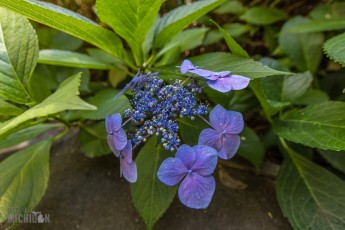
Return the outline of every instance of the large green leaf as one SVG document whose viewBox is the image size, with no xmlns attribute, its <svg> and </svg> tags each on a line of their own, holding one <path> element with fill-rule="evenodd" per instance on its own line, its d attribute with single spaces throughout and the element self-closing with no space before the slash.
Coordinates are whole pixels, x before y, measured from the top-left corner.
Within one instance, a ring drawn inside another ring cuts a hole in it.
<svg viewBox="0 0 345 230">
<path fill-rule="evenodd" d="M 82 16 L 67 9 L 46 2 L 34 0 L 1 0 L 0 5 L 23 15 L 33 20 L 52 27 L 77 37 L 103 49 L 112 54 L 120 59 L 123 57 L 123 47 L 119 38 L 116 34 L 100 26 L 87 18 Z"/>
<path fill-rule="evenodd" d="M 128 98 L 124 95 L 119 96 L 116 100 L 112 99 L 120 92 L 117 90 L 109 89 L 106 89 L 99 91 L 96 95 L 89 100 L 90 104 L 97 106 L 97 110 L 91 111 L 81 111 L 82 117 L 88 119 L 100 120 L 105 118 L 108 115 L 115 113 L 119 113 L 123 114 L 123 112 L 127 109 L 131 108 L 130 102 L 129 102 Z"/>
<path fill-rule="evenodd" d="M 81 74 L 79 73 L 72 76 L 61 83 L 58 89 L 41 103 L 31 108 L 20 115 L 12 119 L 5 122 L 0 125 L 0 136 L 4 134 L 14 128 L 20 124 L 25 122 L 31 119 L 47 116 L 53 114 L 66 110 L 92 110 L 96 109 L 96 107 L 87 103 L 78 97 L 79 91 L 80 80 Z"/>
<path fill-rule="evenodd" d="M 21 130 L 6 137 L 6 139 L 0 141 L 0 149 L 2 149 L 7 148 L 20 143 L 24 141 L 32 139 L 37 136 L 49 130 L 50 129 L 55 128 L 60 126 L 61 128 L 62 124 L 60 123 L 50 124 L 46 123 L 42 123 Z"/>
<path fill-rule="evenodd" d="M 246 126 L 240 134 L 241 138 L 241 143 L 239 148 L 237 154 L 245 158 L 249 161 L 257 168 L 259 168 L 261 164 L 265 154 L 265 149 L 263 144 L 260 140 L 256 133 L 251 129 L 247 127 Z"/>
<path fill-rule="evenodd" d="M 234 74 L 241 75 L 252 79 L 275 75 L 290 75 L 290 73 L 276 70 L 270 68 L 262 64 L 251 59 L 241 57 L 227 53 L 217 52 L 215 53 L 209 53 L 194 57 L 190 58 L 193 63 L 201 68 L 210 70 L 215 71 L 230 71 Z M 162 67 L 161 74 L 160 76 L 165 79 L 169 79 L 176 78 L 185 79 L 185 75 L 179 74 L 176 67 L 182 63 L 175 63 L 177 64 L 172 66 L 166 67 Z"/>
<path fill-rule="evenodd" d="M 168 186 L 159 181 L 157 174 L 157 170 L 164 159 L 171 156 L 171 153 L 164 150 L 161 144 L 157 144 L 157 138 L 153 136 L 141 150 L 135 161 L 137 165 L 138 175 L 138 179 L 136 183 L 131 184 L 131 188 L 134 205 L 144 220 L 148 229 L 152 229 L 154 224 L 163 214 L 172 202 L 177 190 L 177 186 Z"/>
<path fill-rule="evenodd" d="M 321 155 L 324 158 L 335 168 L 344 173 L 345 173 L 345 151 L 339 151 L 321 150 L 319 149 L 318 151 Z"/>
<path fill-rule="evenodd" d="M 3 8 L 0 8 L 0 57 L 1 61 L 0 72 L 0 95 L 3 99 L 12 101 L 18 103 L 26 103 L 30 101 L 30 96 L 26 89 L 27 82 L 35 67 L 38 56 L 38 41 L 34 29 L 26 18 L 20 15 L 14 13 Z"/>
<path fill-rule="evenodd" d="M 345 23 L 344 19 L 320 19 L 322 20 L 317 20 L 309 21 L 305 23 L 294 26 L 292 26 L 286 30 L 286 32 L 295 33 L 317 32 L 321 32 L 335 30 L 341 30 L 345 29 Z"/>
<path fill-rule="evenodd" d="M 60 50 L 55 50 L 49 49 L 51 50 L 41 50 L 40 49 L 38 62 L 43 64 L 47 64 L 63 66 L 72 67 L 86 68 L 95 69 L 105 69 L 103 70 L 109 69 L 114 67 L 106 63 L 104 63 L 90 56 L 83 54 L 75 52 Z"/>
<path fill-rule="evenodd" d="M 345 33 L 343 33 L 330 39 L 325 42 L 324 46 L 324 50 L 325 52 L 330 58 L 336 62 L 340 63 L 343 66 L 345 66 L 345 52 L 344 54 L 345 46 Z"/>
<path fill-rule="evenodd" d="M 277 186 L 276 188 L 278 200 L 283 213 L 289 220 L 294 229 L 303 229 L 324 230 L 328 229 L 337 230 L 345 229 L 345 214 L 344 210 L 345 204 L 345 182 L 333 174 L 302 156 L 285 146 L 288 153 L 287 159 L 285 159 L 277 179 Z"/>
<path fill-rule="evenodd" d="M 9 157 L 0 163 L 0 223 L 4 222 L 7 217 L 9 208 L 27 209 L 27 212 L 31 210 L 39 203 L 45 192 L 48 184 L 49 174 L 49 153 L 51 145 L 51 139 L 46 139 L 35 144 L 25 149 L 20 151 Z"/>
<path fill-rule="evenodd" d="M 154 42 L 154 47 L 162 47 L 168 42 L 179 32 L 195 20 L 199 18 L 218 6 L 225 1 L 223 0 L 204 0 L 202 1 L 198 1 L 188 5 L 184 5 L 176 8 L 165 15 L 161 19 L 156 30 L 156 36 Z"/>
<path fill-rule="evenodd" d="M 113 28 L 115 32 L 125 39 L 131 48 L 135 57 L 137 65 L 142 64 L 143 60 L 143 44 L 150 28 L 154 22 L 163 0 L 133 0 L 119 1 L 97 0 L 96 5 L 97 12 L 99 16 L 102 21 L 107 23 Z"/>
<path fill-rule="evenodd" d="M 291 33 L 286 31 L 291 27 L 302 24 L 308 22 L 309 20 L 305 18 L 299 17 L 294 17 L 285 23 L 279 35 L 279 44 L 281 47 L 289 57 L 293 65 L 294 65 L 301 71 L 306 71 L 308 70 L 313 73 L 316 71 L 319 66 L 322 56 L 322 45 L 324 41 L 324 37 L 322 33 Z"/>
<path fill-rule="evenodd" d="M 269 25 L 282 20 L 286 18 L 287 16 L 285 12 L 281 10 L 273 8 L 257 7 L 253 7 L 249 9 L 245 11 L 245 12 L 240 18 L 245 21 L 252 24 L 257 25 Z"/>
<path fill-rule="evenodd" d="M 80 127 L 82 128 L 79 136 L 80 144 L 80 148 L 84 155 L 91 158 L 101 156 L 112 153 L 112 152 L 107 142 L 107 135 L 105 127 L 105 122 L 100 122 L 98 123 Z"/>
<path fill-rule="evenodd" d="M 1 99 L 0 100 L 0 115 L 17 115 L 23 112 L 23 109 L 17 107 L 12 104 L 9 103 Z"/>
<path fill-rule="evenodd" d="M 312 105 L 302 109 L 297 109 L 286 113 L 278 120 L 276 122 L 274 126 L 274 130 L 276 134 L 288 140 L 308 146 L 328 150 L 345 150 L 345 102 L 328 101 L 317 105 Z"/>
<path fill-rule="evenodd" d="M 300 97 L 304 94 L 306 93 L 312 82 L 313 78 L 311 74 L 307 70 L 307 72 L 295 74 L 290 76 L 285 76 L 284 79 L 283 86 L 282 84 L 281 99 L 283 101 L 292 101 Z"/>
</svg>

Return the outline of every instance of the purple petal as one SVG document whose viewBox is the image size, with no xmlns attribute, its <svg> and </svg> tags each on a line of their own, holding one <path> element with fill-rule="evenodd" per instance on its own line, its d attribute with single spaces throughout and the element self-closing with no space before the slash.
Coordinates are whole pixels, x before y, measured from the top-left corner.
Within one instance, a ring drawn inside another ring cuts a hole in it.
<svg viewBox="0 0 345 230">
<path fill-rule="evenodd" d="M 131 163 L 129 163 L 123 158 L 121 159 L 120 160 L 120 169 L 122 174 L 126 180 L 132 183 L 136 182 L 137 180 L 137 169 L 136 164 L 133 160 Z"/>
<path fill-rule="evenodd" d="M 218 105 L 214 107 L 214 108 L 210 113 L 210 122 L 213 127 L 218 131 L 222 133 L 222 132 L 226 130 L 226 128 L 229 124 L 230 120 L 230 116 L 229 111 L 224 108 L 220 105 Z"/>
<path fill-rule="evenodd" d="M 188 60 L 184 60 L 181 65 L 180 67 L 180 71 L 182 74 L 186 74 L 188 71 L 196 68 L 192 62 Z"/>
<path fill-rule="evenodd" d="M 126 146 L 127 142 L 127 137 L 125 132 L 123 128 L 120 128 L 118 131 L 113 133 L 112 138 L 113 136 L 114 145 L 116 150 L 121 150 Z"/>
<path fill-rule="evenodd" d="M 239 112 L 232 111 L 228 111 L 229 117 L 229 122 L 225 129 L 227 133 L 232 134 L 238 134 L 243 131 L 244 126 L 244 122 L 242 114 Z"/>
<path fill-rule="evenodd" d="M 170 157 L 163 161 L 157 173 L 158 178 L 164 183 L 170 186 L 172 186 L 176 184 L 186 175 L 188 170 L 187 169 L 181 160 L 177 158 L 172 158 Z"/>
<path fill-rule="evenodd" d="M 250 78 L 245 77 L 238 75 L 232 75 L 230 76 L 225 78 L 228 83 L 232 85 L 232 89 L 235 90 L 239 90 L 243 89 L 247 87 L 250 81 Z"/>
<path fill-rule="evenodd" d="M 213 129 L 207 128 L 200 133 L 198 141 L 198 144 L 205 145 L 212 147 L 214 147 L 214 146 L 219 139 L 220 139 L 221 135 L 222 134 L 217 131 Z"/>
<path fill-rule="evenodd" d="M 217 152 L 214 148 L 204 145 L 197 145 L 193 147 L 193 148 L 196 154 L 197 158 L 192 168 L 192 172 L 196 172 L 202 176 L 208 176 L 212 174 L 216 168 L 217 162 L 218 157 Z"/>
<path fill-rule="evenodd" d="M 178 195 L 180 199 L 183 204 L 190 208 L 200 209 L 207 208 L 211 200 L 215 190 L 215 180 L 213 176 L 209 176 L 205 177 L 201 176 L 197 173 L 193 173 L 186 176 L 186 177 L 182 182 L 180 186 L 178 191 Z"/>
<path fill-rule="evenodd" d="M 117 158 L 118 156 L 119 158 L 120 152 L 120 151 L 115 148 L 115 146 L 114 139 L 112 135 L 108 134 L 107 136 L 107 140 L 110 148 Z"/>
<path fill-rule="evenodd" d="M 231 75 L 227 77 L 221 77 L 215 80 L 213 79 L 209 79 L 207 82 L 208 85 L 212 88 L 220 92 L 227 92 L 231 90 L 239 90 L 247 87 L 249 83 L 250 79 L 242 76 L 236 75 Z"/>
<path fill-rule="evenodd" d="M 122 123 L 122 119 L 120 114 L 118 113 L 116 114 L 108 115 L 105 120 L 107 133 L 112 134 L 110 133 L 118 131 L 121 127 Z"/>
<path fill-rule="evenodd" d="M 222 142 L 222 147 L 218 154 L 219 157 L 226 160 L 231 158 L 234 156 L 238 149 L 240 145 L 240 136 L 238 135 L 227 134 L 223 137 Z"/>
<path fill-rule="evenodd" d="M 227 78 L 219 78 L 216 80 L 208 80 L 207 83 L 209 86 L 217 91 L 224 93 L 229 91 L 232 90 L 232 86 L 230 83 L 229 85 L 227 81 L 225 81 L 223 80 Z"/>
<path fill-rule="evenodd" d="M 187 169 L 191 169 L 196 159 L 196 154 L 192 147 L 189 146 L 185 144 L 183 145 L 181 145 L 178 149 L 175 156 L 176 158 L 180 159 Z"/>
<path fill-rule="evenodd" d="M 130 141 L 127 141 L 127 143 L 125 147 L 121 150 L 121 155 L 122 155 L 124 160 L 125 160 L 129 163 L 131 163 L 133 161 L 132 158 L 132 146 Z"/>
<path fill-rule="evenodd" d="M 220 77 L 216 74 L 218 73 L 213 71 L 201 69 L 192 69 L 188 71 L 195 74 L 196 74 L 207 79 L 209 79 L 214 80 L 219 78 Z"/>
</svg>

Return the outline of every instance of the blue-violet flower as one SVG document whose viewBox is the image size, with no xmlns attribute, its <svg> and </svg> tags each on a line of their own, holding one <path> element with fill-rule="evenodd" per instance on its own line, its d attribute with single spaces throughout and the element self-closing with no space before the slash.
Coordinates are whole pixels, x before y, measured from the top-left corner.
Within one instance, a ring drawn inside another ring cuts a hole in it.
<svg viewBox="0 0 345 230">
<path fill-rule="evenodd" d="M 214 129 L 208 128 L 204 129 L 199 135 L 198 144 L 201 144 L 213 147 L 218 151 L 218 156 L 223 159 L 229 159 L 233 157 L 237 151 L 239 147 L 240 143 L 240 136 L 236 135 L 243 131 L 244 123 L 243 118 L 241 113 L 224 109 L 221 105 L 217 105 L 210 113 L 210 123 Z"/>
<path fill-rule="evenodd" d="M 212 88 L 220 92 L 227 92 L 231 90 L 239 90 L 243 89 L 247 87 L 250 81 L 250 79 L 249 78 L 238 75 L 231 74 L 231 72 L 229 71 L 216 72 L 199 68 L 198 66 L 194 66 L 192 62 L 188 60 L 184 60 L 180 67 L 180 71 L 183 75 L 184 74 L 188 72 L 196 74 L 206 79 L 207 79 L 207 84 Z"/>
<path fill-rule="evenodd" d="M 107 133 L 108 133 L 107 137 L 108 143 L 110 147 L 114 154 L 118 151 L 123 149 L 126 146 L 127 142 L 127 137 L 125 132 L 123 128 L 122 127 L 122 119 L 120 114 L 111 114 L 113 115 L 108 115 L 105 120 L 106 128 Z"/>
<path fill-rule="evenodd" d="M 217 151 L 209 146 L 201 145 L 197 145 L 193 147 L 184 144 L 179 147 L 174 158 L 170 157 L 163 161 L 157 173 L 158 178 L 164 183 L 170 186 L 175 185 L 183 179 L 183 180 L 178 189 L 178 195 L 182 203 L 188 207 L 198 209 L 207 208 L 211 200 L 215 190 L 215 178 L 211 175 L 214 171 L 217 163 Z"/>
<path fill-rule="evenodd" d="M 127 143 L 125 147 L 120 151 L 114 153 L 116 156 L 120 158 L 120 176 L 122 176 L 123 175 L 126 180 L 132 183 L 136 182 L 137 180 L 137 169 L 136 164 L 132 159 L 132 146 L 129 140 Z"/>
</svg>

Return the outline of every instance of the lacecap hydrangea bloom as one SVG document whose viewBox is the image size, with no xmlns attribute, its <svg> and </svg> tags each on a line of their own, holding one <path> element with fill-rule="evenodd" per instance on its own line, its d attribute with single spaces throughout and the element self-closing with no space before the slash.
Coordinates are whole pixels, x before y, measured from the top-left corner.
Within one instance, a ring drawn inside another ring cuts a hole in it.
<svg viewBox="0 0 345 230">
<path fill-rule="evenodd" d="M 178 196 L 183 204 L 191 208 L 200 209 L 208 207 L 215 190 L 215 180 L 212 175 L 216 167 L 218 156 L 223 159 L 229 159 L 234 156 L 240 144 L 239 133 L 243 130 L 244 123 L 241 113 L 227 110 L 220 105 L 216 105 L 210 114 L 209 123 L 203 116 L 207 114 L 208 102 L 199 100 L 198 94 L 202 94 L 203 83 L 220 92 L 243 89 L 249 84 L 250 79 L 239 75 L 235 75 L 228 71 L 217 72 L 200 68 L 187 59 L 179 67 L 182 74 L 190 74 L 187 79 L 183 81 L 177 80 L 166 83 L 160 78 L 158 73 L 137 74 L 120 92 L 114 99 L 127 90 L 131 90 L 134 94 L 130 100 L 132 107 L 123 113 L 126 120 L 123 124 L 121 114 L 113 114 L 106 117 L 106 128 L 108 135 L 108 143 L 115 156 L 120 159 L 120 175 L 133 184 L 141 176 L 137 174 L 137 168 L 132 156 L 133 149 L 140 145 L 153 135 L 157 136 L 159 141 L 166 150 L 177 151 L 175 157 L 164 160 L 157 172 L 157 176 L 165 185 L 174 186 L 179 183 Z M 179 119 L 184 118 L 194 120 L 197 115 L 211 126 L 200 133 L 198 145 L 193 147 L 183 143 L 179 135 Z M 134 123 L 136 128 L 134 131 L 126 134 L 123 127 L 130 122 Z"/>
</svg>

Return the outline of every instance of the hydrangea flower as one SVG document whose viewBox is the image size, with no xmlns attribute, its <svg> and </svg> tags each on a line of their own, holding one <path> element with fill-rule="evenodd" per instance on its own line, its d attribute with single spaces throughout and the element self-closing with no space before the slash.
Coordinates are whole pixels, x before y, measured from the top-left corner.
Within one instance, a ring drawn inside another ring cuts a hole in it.
<svg viewBox="0 0 345 230">
<path fill-rule="evenodd" d="M 122 176 L 123 175 L 126 180 L 132 183 L 136 182 L 137 180 L 137 169 L 136 164 L 132 159 L 132 146 L 129 140 L 127 143 L 125 147 L 122 150 L 114 152 L 115 156 L 119 157 L 120 159 L 120 176 Z"/>
<path fill-rule="evenodd" d="M 213 148 L 203 145 L 197 145 L 193 147 L 183 144 L 185 145 L 180 146 L 176 153 L 175 158 L 170 157 L 163 161 L 157 173 L 158 178 L 164 183 L 170 186 L 176 185 L 178 183 L 183 180 L 178 189 L 178 195 L 182 203 L 188 207 L 198 209 L 207 208 L 211 200 L 215 190 L 215 178 L 211 175 L 214 171 L 217 163 L 217 151 Z"/>
<path fill-rule="evenodd" d="M 110 147 L 114 154 L 118 151 L 123 149 L 126 146 L 127 142 L 127 137 L 125 132 L 123 128 L 122 127 L 122 119 L 120 114 L 111 114 L 113 115 L 108 115 L 105 120 L 106 128 L 107 133 L 108 133 L 107 137 L 108 143 Z"/>
<path fill-rule="evenodd" d="M 196 83 L 192 82 L 186 85 L 181 84 L 181 82 L 177 80 L 166 85 L 158 76 L 158 73 L 151 73 L 146 79 L 147 82 L 140 88 L 131 101 L 132 107 L 131 109 L 126 110 L 124 116 L 139 124 L 140 126 L 136 131 L 136 133 L 131 135 L 131 140 L 134 145 L 138 145 L 148 137 L 154 134 L 160 136 L 163 143 L 164 148 L 171 151 L 175 149 L 175 146 L 179 146 L 181 141 L 178 134 L 179 128 L 177 118 L 182 117 L 194 118 L 194 116 L 207 113 L 207 105 L 197 100 L 196 95 L 197 93 L 201 93 L 201 89 Z"/>
<path fill-rule="evenodd" d="M 206 79 L 207 79 L 207 84 L 212 88 L 220 92 L 227 92 L 231 90 L 240 90 L 245 88 L 248 86 L 250 79 L 239 75 L 234 75 L 229 71 L 216 72 L 199 68 L 198 66 L 194 66 L 194 65 L 191 61 L 187 60 L 185 60 L 180 67 L 180 71 L 183 75 L 184 74 L 188 72 L 196 74 Z"/>
<path fill-rule="evenodd" d="M 208 128 L 204 129 L 199 135 L 198 144 L 201 144 L 213 147 L 218 151 L 218 156 L 223 159 L 229 159 L 233 157 L 237 151 L 239 147 L 240 143 L 240 137 L 238 134 L 243 131 L 244 123 L 243 118 L 241 113 L 227 110 L 222 107 L 221 105 L 217 105 L 210 113 L 210 123 L 214 129 Z"/>
</svg>

